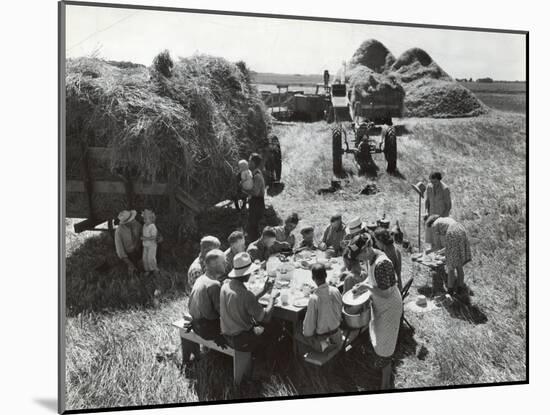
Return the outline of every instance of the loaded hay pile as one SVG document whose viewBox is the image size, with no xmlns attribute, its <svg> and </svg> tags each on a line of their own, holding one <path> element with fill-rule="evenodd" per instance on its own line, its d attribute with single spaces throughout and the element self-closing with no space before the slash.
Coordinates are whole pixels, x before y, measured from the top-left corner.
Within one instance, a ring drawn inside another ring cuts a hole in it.
<svg viewBox="0 0 550 415">
<path fill-rule="evenodd" d="M 351 94 L 350 101 L 353 103 L 361 101 L 365 102 L 374 102 L 384 104 L 402 103 L 405 95 L 405 91 L 394 76 L 389 76 L 377 73 L 364 66 L 356 66 L 349 71 L 347 78 L 351 88 Z"/>
<path fill-rule="evenodd" d="M 414 117 L 430 117 L 441 118 L 464 117 L 481 115 L 487 111 L 485 105 L 470 91 L 455 81 L 423 50 L 419 48 L 413 48 L 406 51 L 396 60 L 389 50 L 380 42 L 373 39 L 369 39 L 361 44 L 350 60 L 346 76 L 352 91 L 351 102 L 352 106 L 359 100 L 369 100 L 383 104 L 399 103 L 403 101 L 404 109 L 403 116 Z"/>
<path fill-rule="evenodd" d="M 83 146 L 109 148 L 108 156 L 103 165 L 90 166 L 93 180 L 120 180 L 121 176 L 142 183 L 166 183 L 179 186 L 206 207 L 230 197 L 234 191 L 236 166 L 238 159 L 267 147 L 267 137 L 271 127 L 269 115 L 256 89 L 250 82 L 250 76 L 244 63 L 234 64 L 220 58 L 203 55 L 196 55 L 173 62 L 166 51 L 156 57 L 152 67 L 118 65 L 93 58 L 68 59 L 66 83 L 67 123 L 67 179 L 82 179 Z M 114 217 L 119 210 L 127 207 L 126 195 L 106 194 L 94 194 L 92 204 L 104 215 Z M 167 217 L 168 200 L 159 201 L 159 197 L 137 199 L 136 206 L 158 208 Z M 175 212 L 171 209 L 170 216 L 181 223 L 188 215 L 182 210 Z M 68 197 L 67 204 L 79 202 Z"/>
</svg>

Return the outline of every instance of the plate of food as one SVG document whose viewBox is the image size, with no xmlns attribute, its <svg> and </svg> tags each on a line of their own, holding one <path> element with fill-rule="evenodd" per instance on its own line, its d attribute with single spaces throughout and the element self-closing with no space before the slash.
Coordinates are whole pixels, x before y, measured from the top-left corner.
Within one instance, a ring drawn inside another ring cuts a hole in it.
<svg viewBox="0 0 550 415">
<path fill-rule="evenodd" d="M 305 307 L 308 305 L 309 299 L 307 298 L 299 298 L 294 300 L 293 305 L 296 307 L 301 307 L 299 308 Z"/>
</svg>

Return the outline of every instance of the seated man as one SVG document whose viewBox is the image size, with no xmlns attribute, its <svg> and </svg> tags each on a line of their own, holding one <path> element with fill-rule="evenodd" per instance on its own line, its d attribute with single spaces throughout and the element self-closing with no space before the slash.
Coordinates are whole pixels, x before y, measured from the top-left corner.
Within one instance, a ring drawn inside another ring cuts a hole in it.
<svg viewBox="0 0 550 415">
<path fill-rule="evenodd" d="M 255 324 L 269 322 L 272 313 L 274 301 L 270 295 L 266 309 L 257 300 L 272 288 L 272 282 L 266 282 L 263 290 L 256 296 L 244 286 L 251 274 L 257 269 L 249 254 L 244 252 L 236 255 L 233 261 L 233 270 L 228 274 L 228 278 L 221 287 L 220 298 L 221 331 L 227 342 L 233 349 L 245 352 L 253 352 L 260 345 L 263 328 L 255 326 Z"/>
<path fill-rule="evenodd" d="M 118 256 L 127 266 L 129 275 L 133 274 L 137 269 L 138 264 L 142 258 L 142 243 L 141 239 L 142 231 L 142 226 L 136 219 L 136 210 L 123 210 L 118 214 L 119 224 L 115 231 L 114 239 L 116 252 Z"/>
<path fill-rule="evenodd" d="M 302 236 L 302 240 L 295 252 L 300 252 L 300 251 L 309 249 L 310 250 L 315 250 L 318 248 L 317 247 L 314 240 L 314 228 L 311 226 L 307 226 L 302 229 L 301 230 L 300 232 Z"/>
<path fill-rule="evenodd" d="M 246 252 L 249 254 L 253 261 L 259 260 L 260 261 L 266 261 L 272 255 L 281 252 L 281 251 L 290 249 L 290 245 L 285 242 L 280 242 L 276 240 L 276 234 L 272 227 L 265 227 L 260 238 L 249 245 Z"/>
<path fill-rule="evenodd" d="M 225 257 L 223 252 L 217 248 L 208 252 L 205 257 L 205 273 L 200 276 L 194 283 L 189 299 L 189 312 L 192 318 L 192 325 L 194 332 L 203 338 L 209 340 L 220 340 L 221 336 L 220 325 L 220 291 L 221 287 L 220 278 L 225 274 Z"/>
<path fill-rule="evenodd" d="M 367 232 L 366 223 L 359 217 L 353 217 L 347 225 L 345 229 L 345 235 L 343 238 L 341 245 L 342 249 L 345 249 L 351 240 L 356 236 L 362 233 Z"/>
<path fill-rule="evenodd" d="M 205 272 L 204 259 L 208 252 L 214 249 L 219 249 L 221 245 L 219 239 L 213 236 L 206 236 L 201 239 L 200 244 L 200 251 L 199 255 L 193 262 L 190 266 L 188 270 L 188 274 L 187 279 L 188 288 L 192 288 L 196 280 Z"/>
<path fill-rule="evenodd" d="M 342 221 L 342 214 L 335 214 L 330 218 L 330 223 L 325 230 L 319 247 L 321 250 L 325 250 L 330 249 L 334 250 L 336 257 L 342 254 L 343 249 L 341 245 L 345 235 L 345 226 Z"/>
<path fill-rule="evenodd" d="M 244 252 L 246 247 L 245 240 L 243 232 L 239 231 L 233 231 L 229 236 L 227 240 L 229 244 L 229 248 L 224 252 L 226 261 L 226 274 L 230 272 L 233 267 L 233 260 L 235 255 L 239 253 Z"/>
<path fill-rule="evenodd" d="M 293 213 L 286 218 L 284 225 L 278 226 L 273 228 L 276 234 L 277 241 L 282 242 L 287 242 L 290 246 L 291 249 L 293 249 L 295 244 L 295 237 L 293 233 L 292 233 L 296 228 L 299 222 L 299 218 L 297 213 Z"/>
<path fill-rule="evenodd" d="M 330 286 L 326 283 L 327 274 L 324 264 L 317 263 L 312 266 L 312 277 L 317 286 L 313 293 L 310 295 L 306 313 L 302 327 L 302 330 L 295 334 L 296 340 L 309 349 L 321 352 L 325 351 L 328 347 L 341 347 L 342 341 L 342 334 L 340 329 L 342 306 L 342 297 L 339 291 L 336 287 Z"/>
</svg>

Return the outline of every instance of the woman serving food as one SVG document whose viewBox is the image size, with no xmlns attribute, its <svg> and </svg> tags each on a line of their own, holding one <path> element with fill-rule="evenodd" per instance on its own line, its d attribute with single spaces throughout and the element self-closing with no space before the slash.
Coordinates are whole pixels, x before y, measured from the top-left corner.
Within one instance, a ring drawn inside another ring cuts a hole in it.
<svg viewBox="0 0 550 415">
<path fill-rule="evenodd" d="M 352 289 L 358 292 L 368 290 L 371 294 L 371 314 L 369 326 L 370 339 L 377 358 L 374 363 L 374 367 L 382 369 L 381 389 L 390 389 L 391 366 L 393 354 L 395 350 L 403 309 L 401 294 L 397 285 L 396 276 L 392 262 L 382 251 L 373 248 L 373 239 L 368 233 L 362 233 L 351 240 L 346 253 L 353 259 L 362 260 L 369 264 L 367 280 L 358 284 Z"/>
</svg>

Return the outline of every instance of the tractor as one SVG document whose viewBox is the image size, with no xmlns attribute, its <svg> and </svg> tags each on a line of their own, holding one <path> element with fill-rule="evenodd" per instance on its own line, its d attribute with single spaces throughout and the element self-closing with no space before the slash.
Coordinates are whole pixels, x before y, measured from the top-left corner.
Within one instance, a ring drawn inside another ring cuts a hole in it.
<svg viewBox="0 0 550 415">
<path fill-rule="evenodd" d="M 339 177 L 343 175 L 342 154 L 354 154 L 354 161 L 364 170 L 368 170 L 369 166 L 375 165 L 371 154 L 384 153 L 388 162 L 388 171 L 394 170 L 397 157 L 396 130 L 392 122 L 392 117 L 401 117 L 403 112 L 403 102 L 388 103 L 374 102 L 362 100 L 351 103 L 351 91 L 348 84 L 342 79 L 327 87 L 330 100 L 327 100 L 326 119 L 327 123 L 335 123 L 332 133 L 333 172 L 335 176 Z M 354 136 L 352 146 L 348 141 L 348 134 Z"/>
</svg>

